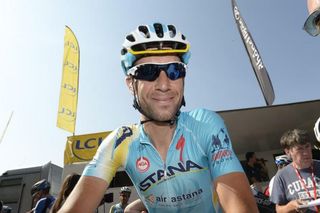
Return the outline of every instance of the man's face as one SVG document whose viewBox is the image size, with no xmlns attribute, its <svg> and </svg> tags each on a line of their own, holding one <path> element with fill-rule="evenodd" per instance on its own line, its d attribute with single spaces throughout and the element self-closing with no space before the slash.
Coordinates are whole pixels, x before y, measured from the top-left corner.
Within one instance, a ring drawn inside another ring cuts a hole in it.
<svg viewBox="0 0 320 213">
<path fill-rule="evenodd" d="M 180 78 L 176 80 L 169 79 L 164 71 L 161 71 L 159 76 L 156 80 L 152 81 L 140 80 L 133 80 L 135 85 L 136 90 L 135 92 L 138 97 L 138 101 L 140 106 L 147 116 L 152 118 L 156 120 L 163 121 L 169 120 L 173 118 L 180 107 L 181 102 L 183 97 L 184 89 L 184 78 Z M 161 63 L 180 62 L 179 57 L 171 55 L 165 56 L 152 56 L 144 57 L 138 60 L 135 65 L 146 63 Z M 130 89 L 132 78 L 131 81 L 127 82 Z"/>
<path fill-rule="evenodd" d="M 130 193 L 122 192 L 120 194 L 120 202 L 123 204 L 127 204 L 129 200 L 130 196 Z"/>
<path fill-rule="evenodd" d="M 293 162 L 294 162 L 298 168 L 307 168 L 311 166 L 312 160 L 312 153 L 311 144 L 309 143 L 307 143 L 303 145 L 296 145 L 292 147 L 290 147 L 288 151 L 291 157 Z"/>
<path fill-rule="evenodd" d="M 42 197 L 42 193 L 43 195 L 42 191 L 37 191 L 39 192 L 35 192 L 32 196 L 33 207 Z"/>
</svg>

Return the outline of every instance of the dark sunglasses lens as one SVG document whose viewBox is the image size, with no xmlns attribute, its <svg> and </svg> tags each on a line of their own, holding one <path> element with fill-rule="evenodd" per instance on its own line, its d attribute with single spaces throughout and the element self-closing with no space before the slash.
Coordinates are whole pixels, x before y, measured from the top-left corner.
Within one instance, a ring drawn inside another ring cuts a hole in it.
<svg viewBox="0 0 320 213">
<path fill-rule="evenodd" d="M 135 78 L 138 79 L 142 80 L 153 81 L 158 77 L 159 71 L 155 66 L 156 65 L 150 64 L 147 64 L 139 66 L 137 70 L 136 71 Z"/>
<path fill-rule="evenodd" d="M 185 77 L 186 71 L 185 67 L 181 64 L 177 63 L 172 63 L 170 64 L 161 65 L 153 64 L 145 64 L 138 67 L 135 73 L 135 78 L 138 79 L 142 80 L 153 81 L 157 79 L 159 75 L 161 70 L 165 71 L 169 79 L 173 80 L 177 80 L 178 78 Z"/>
<path fill-rule="evenodd" d="M 169 64 L 166 70 L 167 75 L 169 79 L 173 80 L 177 80 L 178 78 L 185 77 L 185 69 L 182 64 L 174 63 L 170 64 Z"/>
</svg>

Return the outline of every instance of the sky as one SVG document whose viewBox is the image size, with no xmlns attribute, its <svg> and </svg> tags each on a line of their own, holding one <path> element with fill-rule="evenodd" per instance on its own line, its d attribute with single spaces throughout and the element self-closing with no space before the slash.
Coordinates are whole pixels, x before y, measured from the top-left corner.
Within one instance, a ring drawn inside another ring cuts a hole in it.
<svg viewBox="0 0 320 213">
<path fill-rule="evenodd" d="M 0 135 L 4 129 L 12 111 L 13 116 L 0 146 L 0 173 L 13 169 L 41 166 L 49 162 L 63 167 L 63 156 L 66 140 L 71 134 L 56 127 L 61 79 L 65 25 L 69 26 L 77 37 L 80 47 L 80 71 L 77 121 L 75 134 L 86 134 L 112 130 L 122 125 L 139 122 L 139 114 L 132 106 L 132 96 L 125 85 L 123 72 L 120 66 L 120 49 L 126 35 L 141 24 L 150 24 L 157 22 L 175 25 L 190 41 L 192 54 L 185 82 L 185 96 L 187 105 L 182 110 L 187 111 L 197 107 L 202 107 L 217 111 L 266 106 L 265 102 L 241 39 L 233 17 L 230 0 L 200 0 L 196 1 L 174 0 L 164 0 L 160 1 L 148 0 L 124 1 L 96 0 L 46 0 L 0 0 Z M 274 105 L 319 99 L 319 37 L 311 37 L 301 28 L 308 15 L 306 1 L 278 0 L 259 1 L 237 0 L 238 7 L 250 31 L 270 76 L 276 96 Z"/>
</svg>

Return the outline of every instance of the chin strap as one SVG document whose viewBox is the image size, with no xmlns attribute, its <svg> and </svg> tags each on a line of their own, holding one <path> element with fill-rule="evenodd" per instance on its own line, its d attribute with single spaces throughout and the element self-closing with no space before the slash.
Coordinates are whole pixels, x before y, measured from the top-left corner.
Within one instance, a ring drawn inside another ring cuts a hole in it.
<svg viewBox="0 0 320 213">
<path fill-rule="evenodd" d="M 167 123 L 172 126 L 173 125 L 176 123 L 178 116 L 179 115 L 176 115 L 174 118 L 174 119 L 163 121 L 158 121 L 151 119 L 140 121 L 140 123 L 141 125 L 148 122 L 152 121 L 164 123 Z M 179 114 L 180 114 L 180 112 L 179 110 L 177 114 Z"/>
</svg>

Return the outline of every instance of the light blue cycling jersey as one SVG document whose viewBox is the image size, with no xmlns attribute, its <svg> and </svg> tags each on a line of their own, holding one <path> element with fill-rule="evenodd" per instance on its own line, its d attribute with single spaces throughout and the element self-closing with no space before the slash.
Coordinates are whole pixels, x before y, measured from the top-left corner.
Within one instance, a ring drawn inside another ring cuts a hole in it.
<svg viewBox="0 0 320 213">
<path fill-rule="evenodd" d="M 205 213 L 220 212 L 216 196 L 213 192 L 212 185 L 213 181 L 218 177 L 225 174 L 233 172 L 244 172 L 232 148 L 231 141 L 226 128 L 222 119 L 219 115 L 214 112 L 203 109 L 198 109 L 188 112 L 183 112 L 179 115 L 175 132 L 167 154 L 165 162 L 164 162 L 155 148 L 152 144 L 142 125 L 124 126 L 112 132 L 101 144 L 94 158 L 87 166 L 82 175 L 99 177 L 110 183 L 118 168 L 122 166 L 128 174 L 134 184 L 137 191 L 140 197 L 150 213 L 157 212 L 197 212 Z"/>
</svg>

